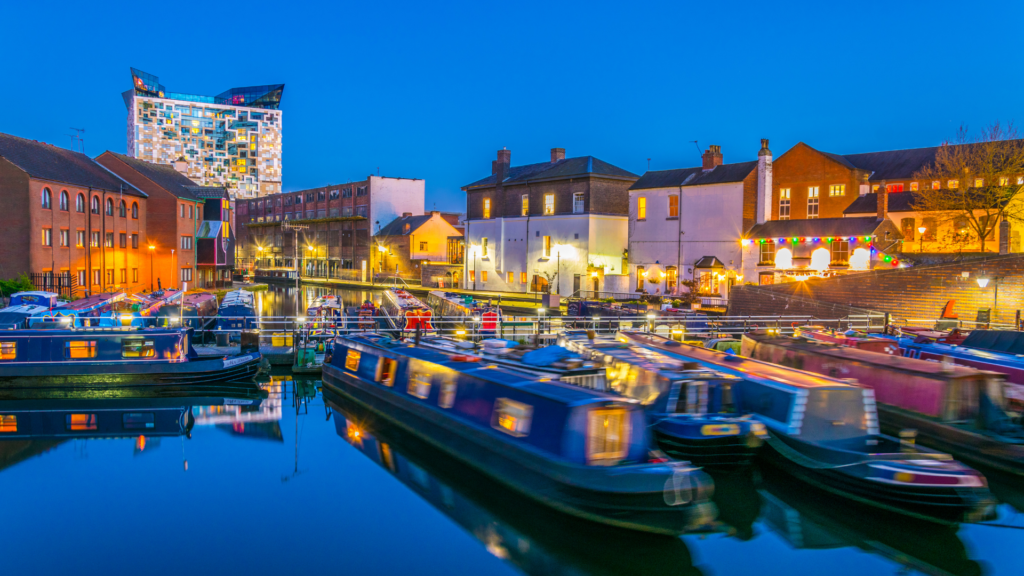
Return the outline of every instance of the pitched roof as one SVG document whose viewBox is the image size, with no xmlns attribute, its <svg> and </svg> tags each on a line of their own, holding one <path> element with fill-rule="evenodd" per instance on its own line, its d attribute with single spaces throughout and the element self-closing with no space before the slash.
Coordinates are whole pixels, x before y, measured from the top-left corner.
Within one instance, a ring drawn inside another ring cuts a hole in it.
<svg viewBox="0 0 1024 576">
<path fill-rule="evenodd" d="M 376 236 L 398 236 L 413 233 L 421 226 L 431 219 L 431 215 L 421 215 L 419 216 L 405 216 L 397 218 L 379 230 Z M 404 231 L 405 223 L 410 225 L 408 232 Z"/>
<path fill-rule="evenodd" d="M 502 182 L 506 184 L 530 181 L 565 179 L 583 176 L 601 176 L 619 179 L 635 180 L 639 178 L 636 174 L 627 171 L 591 156 L 562 159 L 556 162 L 548 162 L 510 167 L 508 177 Z M 497 175 L 493 174 L 487 177 L 464 186 L 463 190 L 492 187 L 497 184 Z"/>
<path fill-rule="evenodd" d="M 223 187 L 213 186 L 185 186 L 195 197 L 202 199 L 220 199 L 229 198 L 227 189 Z"/>
<path fill-rule="evenodd" d="M 676 187 L 683 186 L 696 186 L 713 184 L 742 182 L 757 166 L 757 161 L 739 163 L 725 164 L 717 166 L 711 170 L 705 171 L 700 167 L 658 171 L 648 171 L 635 183 L 628 190 L 637 190 Z"/>
<path fill-rule="evenodd" d="M 888 194 L 888 212 L 910 212 L 915 211 L 913 204 L 918 192 L 901 192 Z M 878 194 L 874 192 L 857 197 L 851 205 L 844 210 L 844 214 L 876 214 Z"/>
<path fill-rule="evenodd" d="M 717 269 L 724 268 L 724 263 L 715 256 L 704 256 L 697 261 L 694 265 L 693 268 L 708 268 Z"/>
<path fill-rule="evenodd" d="M 939 147 L 924 148 L 853 154 L 843 156 L 848 162 L 857 168 L 872 172 L 870 179 L 874 181 L 880 180 L 913 178 L 914 173 L 933 163 Z"/>
<path fill-rule="evenodd" d="M 813 237 L 872 235 L 886 220 L 880 221 L 873 217 L 834 218 L 791 220 L 775 220 L 756 225 L 749 230 L 744 237 L 751 238 Z"/>
<path fill-rule="evenodd" d="M 119 178 L 94 160 L 83 154 L 51 145 L 6 134 L 0 133 L 0 156 L 13 164 L 32 177 L 82 187 L 90 187 L 115 192 L 122 191 L 126 194 L 143 197 L 147 195 Z"/>
<path fill-rule="evenodd" d="M 121 154 L 108 151 L 107 153 L 113 156 L 143 176 L 169 192 L 179 198 L 189 200 L 197 200 L 196 196 L 187 188 L 190 186 L 196 186 L 195 182 L 191 180 L 176 170 L 171 165 L 155 164 Z"/>
</svg>

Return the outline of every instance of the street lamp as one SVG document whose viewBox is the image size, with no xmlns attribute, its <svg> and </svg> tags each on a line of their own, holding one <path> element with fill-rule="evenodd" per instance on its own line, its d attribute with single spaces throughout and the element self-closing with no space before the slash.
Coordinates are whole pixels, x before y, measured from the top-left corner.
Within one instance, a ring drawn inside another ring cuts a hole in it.
<svg viewBox="0 0 1024 576">
<path fill-rule="evenodd" d="M 151 257 L 151 291 L 152 293 L 154 289 L 153 286 L 153 255 L 155 251 L 155 246 L 151 244 L 148 247 Z"/>
<path fill-rule="evenodd" d="M 919 253 L 923 253 L 923 238 L 925 231 L 926 233 L 927 228 L 923 226 L 916 228 L 919 233 Z"/>
</svg>

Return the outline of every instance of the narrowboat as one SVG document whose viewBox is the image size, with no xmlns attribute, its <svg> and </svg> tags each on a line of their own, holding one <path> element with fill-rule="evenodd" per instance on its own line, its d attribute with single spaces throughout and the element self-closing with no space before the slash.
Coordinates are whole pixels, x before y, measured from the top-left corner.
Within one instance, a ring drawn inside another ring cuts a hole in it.
<svg viewBox="0 0 1024 576">
<path fill-rule="evenodd" d="M 661 351 L 670 356 L 697 362 L 737 376 L 741 379 L 733 387 L 732 399 L 738 413 L 750 413 L 768 427 L 767 449 L 760 452 L 768 462 L 781 468 L 794 477 L 811 485 L 851 500 L 927 520 L 950 523 L 988 518 L 993 513 L 994 503 L 984 476 L 946 454 L 880 434 L 874 390 L 846 380 L 831 378 L 759 360 L 677 343 L 665 338 L 641 333 L 619 333 L 619 339 Z M 844 348 L 843 353 L 871 354 L 886 358 L 894 357 Z"/>
<path fill-rule="evenodd" d="M 541 576 L 570 575 L 700 576 L 701 571 L 693 566 L 693 559 L 683 539 L 616 528 L 583 520 L 554 510 L 520 494 L 401 428 L 355 403 L 325 388 L 323 399 L 338 436 L 476 539 L 490 552 L 526 574 Z"/>
<path fill-rule="evenodd" d="M 432 310 L 416 297 L 406 290 L 398 289 L 387 289 L 383 293 L 380 311 L 390 325 L 393 330 L 403 333 L 419 332 L 423 334 L 436 334 L 437 330 L 433 324 L 433 315 Z"/>
<path fill-rule="evenodd" d="M 29 291 L 25 292 L 19 292 L 12 295 L 8 306 L 0 310 L 0 330 L 26 328 L 28 318 L 65 306 L 67 302 L 59 300 L 59 295 L 55 293 L 42 291 Z"/>
<path fill-rule="evenodd" d="M 540 377 L 550 378 L 592 389 L 602 389 L 604 378 L 604 369 L 593 362 L 586 361 L 578 354 L 558 345 L 547 346 L 539 349 L 520 345 L 513 341 L 498 339 L 490 339 L 474 342 L 439 336 L 421 337 L 420 346 L 456 354 L 469 354 L 480 358 L 483 362 L 508 369 L 520 371 Z"/>
<path fill-rule="evenodd" d="M 894 355 L 900 354 L 900 347 L 898 343 L 888 338 L 873 337 L 861 334 L 855 331 L 844 331 L 831 329 L 821 326 L 799 326 L 794 329 L 794 337 L 807 339 L 812 341 L 880 353 Z"/>
<path fill-rule="evenodd" d="M 706 466 L 748 464 L 756 448 L 760 447 L 767 434 L 765 426 L 748 415 L 736 414 L 731 401 L 731 388 L 739 378 L 709 369 L 694 362 L 683 362 L 639 346 L 631 346 L 610 338 L 592 339 L 578 332 L 567 332 L 559 335 L 559 344 L 603 368 L 604 378 L 599 381 L 596 389 L 611 391 L 636 400 L 644 407 L 659 446 L 673 457 Z"/>
<path fill-rule="evenodd" d="M 257 346 L 243 346 L 243 353 L 229 357 L 200 357 L 192 347 L 192 329 L 142 329 L 130 327 L 105 329 L 59 329 L 11 331 L 0 337 L 0 387 L 19 388 L 72 386 L 90 388 L 116 386 L 148 386 L 200 384 L 253 378 L 259 370 L 261 357 Z"/>
<path fill-rule="evenodd" d="M 224 296 L 219 306 L 216 326 L 216 330 L 225 330 L 236 331 L 254 328 L 258 327 L 258 321 L 255 306 L 255 300 L 252 292 L 242 289 L 229 292 Z"/>
<path fill-rule="evenodd" d="M 328 294 L 328 295 L 319 296 L 313 299 L 307 308 L 306 313 L 307 319 L 311 321 L 318 318 L 340 318 L 343 311 L 343 304 L 340 296 Z"/>
<path fill-rule="evenodd" d="M 501 309 L 488 302 L 477 300 L 468 295 L 436 290 L 428 293 L 427 304 L 433 311 L 438 323 L 437 330 L 441 333 L 463 335 L 474 332 L 481 336 L 493 336 L 498 333 L 502 315 Z"/>
<path fill-rule="evenodd" d="M 650 448 L 645 416 L 638 401 L 543 379 L 479 362 L 479 358 L 418 347 L 371 333 L 335 338 L 331 357 L 322 370 L 324 387 L 366 406 L 400 427 L 508 487 L 553 508 L 600 523 L 653 533 L 680 534 L 709 521 L 714 511 L 709 499 L 712 486 L 707 475 L 688 463 L 670 461 Z"/>
<path fill-rule="evenodd" d="M 159 308 L 152 317 L 153 326 L 162 327 L 190 327 L 205 334 L 206 330 L 213 329 L 217 322 L 218 304 L 216 296 L 206 292 L 185 294 L 180 304 L 167 304 Z"/>
<path fill-rule="evenodd" d="M 1024 428 L 1017 413 L 1009 413 L 1004 375 L 946 362 L 937 362 L 880 354 L 853 349 L 838 349 L 824 345 L 756 334 L 744 335 L 744 353 L 754 358 L 819 373 L 854 378 L 875 391 L 882 426 L 888 431 L 914 430 L 921 443 L 952 454 L 969 462 L 1013 474 L 1024 475 Z"/>
<path fill-rule="evenodd" d="M 116 319 L 104 314 L 112 311 L 127 297 L 124 292 L 98 294 L 75 300 L 61 307 L 41 312 L 28 320 L 30 328 L 64 327 L 63 326 L 80 328 L 92 326 L 103 327 L 121 326 L 120 318 Z"/>
</svg>

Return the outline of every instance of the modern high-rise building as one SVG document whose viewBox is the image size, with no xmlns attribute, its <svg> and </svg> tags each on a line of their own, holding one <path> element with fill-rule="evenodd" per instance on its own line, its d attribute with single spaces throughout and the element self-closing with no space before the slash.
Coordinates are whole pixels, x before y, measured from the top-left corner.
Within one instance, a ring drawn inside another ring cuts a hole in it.
<svg viewBox="0 0 1024 576">
<path fill-rule="evenodd" d="M 134 87 L 122 94 L 128 110 L 128 156 L 155 163 L 171 165 L 202 186 L 225 186 L 232 198 L 253 198 L 281 192 L 282 174 L 282 112 L 279 108 L 284 84 L 236 88 L 232 88 L 216 96 L 205 96 L 167 92 L 156 76 L 131 68 Z"/>
</svg>

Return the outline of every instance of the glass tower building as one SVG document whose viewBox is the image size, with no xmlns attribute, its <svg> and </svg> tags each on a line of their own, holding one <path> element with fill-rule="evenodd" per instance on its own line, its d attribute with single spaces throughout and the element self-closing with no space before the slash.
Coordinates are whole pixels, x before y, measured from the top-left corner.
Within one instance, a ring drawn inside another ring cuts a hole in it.
<svg viewBox="0 0 1024 576">
<path fill-rule="evenodd" d="M 131 68 L 133 88 L 122 94 L 128 110 L 128 154 L 135 158 L 159 164 L 170 164 L 199 184 L 205 186 L 225 186 L 232 198 L 251 198 L 281 192 L 282 172 L 282 113 L 280 105 L 284 84 L 232 88 L 216 96 L 204 96 L 166 91 L 156 76 Z"/>
</svg>

